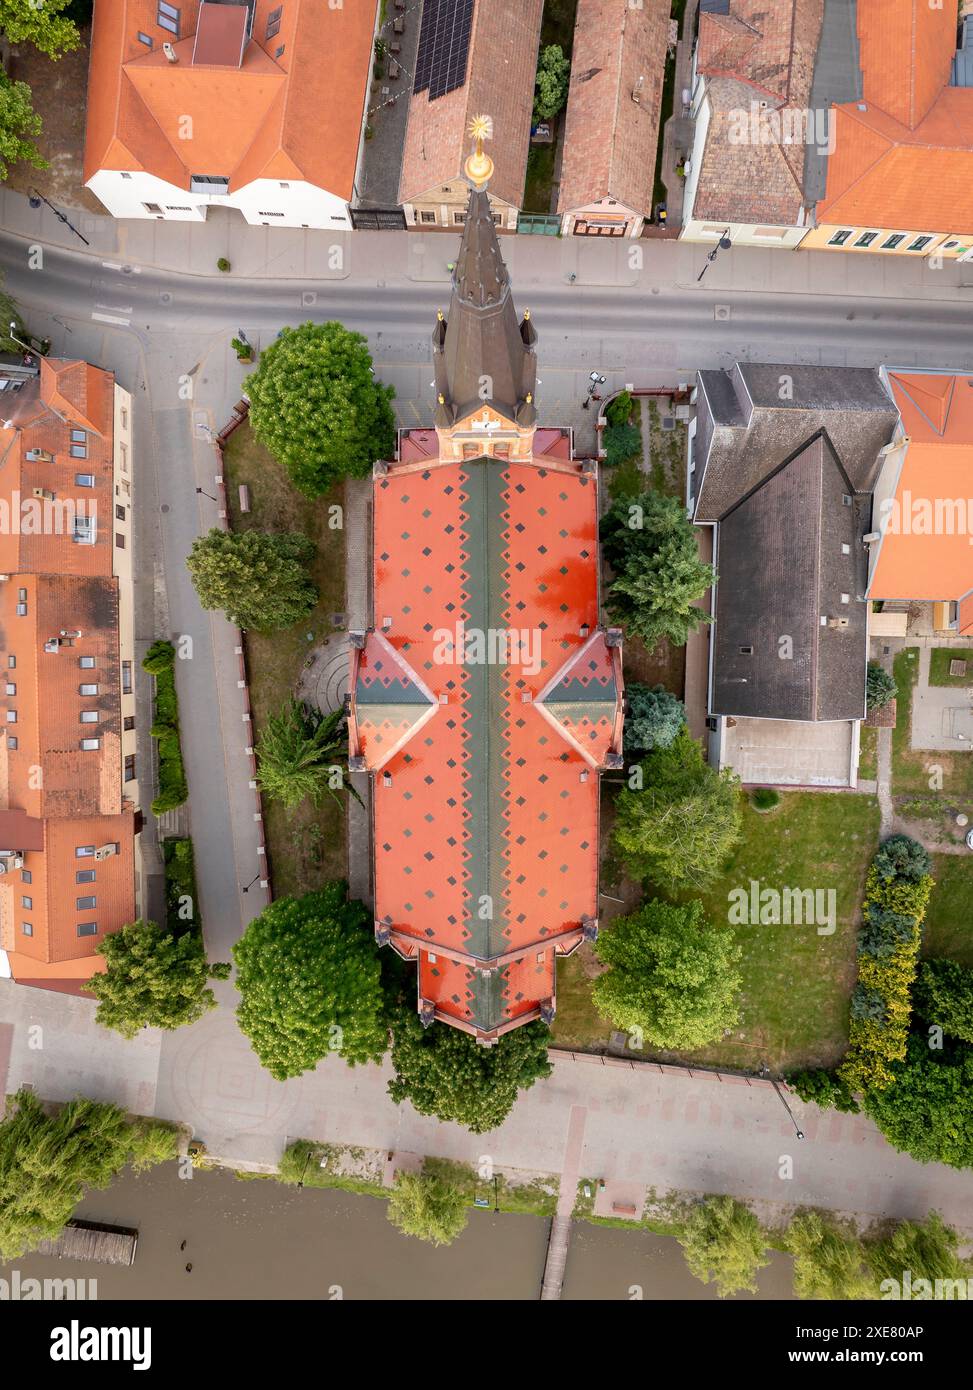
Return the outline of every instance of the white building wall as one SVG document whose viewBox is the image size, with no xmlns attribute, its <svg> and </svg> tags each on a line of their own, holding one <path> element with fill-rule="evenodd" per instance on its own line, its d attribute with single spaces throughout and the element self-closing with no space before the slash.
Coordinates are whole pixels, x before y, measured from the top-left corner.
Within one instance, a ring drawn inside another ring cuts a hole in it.
<svg viewBox="0 0 973 1390">
<path fill-rule="evenodd" d="M 198 194 L 177 186 L 142 170 L 126 174 L 120 171 L 99 170 L 86 184 L 114 218 L 130 219 L 184 221 L 204 221 L 210 205 L 237 208 L 249 224 L 350 230 L 352 225 L 347 201 L 304 181 L 256 180 L 226 195 Z"/>
</svg>

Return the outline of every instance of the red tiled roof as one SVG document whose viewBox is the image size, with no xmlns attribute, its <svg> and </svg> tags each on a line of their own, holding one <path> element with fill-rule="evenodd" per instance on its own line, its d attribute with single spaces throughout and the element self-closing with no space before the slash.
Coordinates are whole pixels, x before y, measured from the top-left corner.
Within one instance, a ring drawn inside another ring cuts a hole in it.
<svg viewBox="0 0 973 1390">
<path fill-rule="evenodd" d="M 857 21 L 864 100 L 867 105 L 876 105 L 910 130 L 919 125 L 950 80 L 951 68 L 956 48 L 958 0 L 872 0 L 857 0 Z"/>
</svg>

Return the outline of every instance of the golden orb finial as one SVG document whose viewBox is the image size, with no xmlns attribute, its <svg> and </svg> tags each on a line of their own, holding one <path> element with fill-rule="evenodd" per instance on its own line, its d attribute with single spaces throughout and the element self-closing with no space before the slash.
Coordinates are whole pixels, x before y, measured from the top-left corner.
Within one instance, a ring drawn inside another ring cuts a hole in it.
<svg viewBox="0 0 973 1390">
<path fill-rule="evenodd" d="M 444 317 L 443 311 L 439 308 L 437 311 L 437 320 L 441 322 L 443 321 Z"/>
<path fill-rule="evenodd" d="M 533 398 L 533 394 L 529 391 L 526 395 L 526 404 L 532 404 Z"/>
<path fill-rule="evenodd" d="M 443 392 L 439 392 L 437 396 L 438 404 L 443 405 L 445 400 Z"/>
<path fill-rule="evenodd" d="M 529 321 L 531 316 L 530 308 L 525 308 L 523 316 L 525 321 Z"/>
<path fill-rule="evenodd" d="M 493 131 L 492 118 L 486 115 L 479 115 L 472 119 L 469 126 L 469 135 L 475 142 L 475 151 L 467 158 L 464 168 L 467 179 L 479 191 L 486 187 L 493 173 L 494 164 L 489 155 L 484 152 L 483 143 L 485 139 L 492 139 Z"/>
</svg>

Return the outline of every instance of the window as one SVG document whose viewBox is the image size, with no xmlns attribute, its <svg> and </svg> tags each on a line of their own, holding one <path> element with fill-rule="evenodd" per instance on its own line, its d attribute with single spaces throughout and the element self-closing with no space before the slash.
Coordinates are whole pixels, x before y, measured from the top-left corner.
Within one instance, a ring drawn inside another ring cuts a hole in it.
<svg viewBox="0 0 973 1390">
<path fill-rule="evenodd" d="M 278 32 L 280 28 L 283 7 L 281 6 L 273 10 L 268 16 L 266 30 L 266 40 L 273 38 Z"/>
<path fill-rule="evenodd" d="M 5 692 L 7 696 L 15 696 L 17 692 L 17 688 L 16 684 L 9 681 L 7 681 L 5 688 Z"/>
<path fill-rule="evenodd" d="M 127 782 L 135 780 L 135 754 L 130 754 L 125 756 L 124 761 L 124 780 Z"/>
<path fill-rule="evenodd" d="M 282 218 L 285 214 L 281 212 L 271 211 L 258 211 L 258 216 L 265 218 Z"/>
<path fill-rule="evenodd" d="M 72 456 L 82 458 L 87 457 L 87 435 L 86 431 L 79 429 L 72 429 L 70 451 Z"/>
<path fill-rule="evenodd" d="M 100 738 L 85 738 L 80 741 L 80 747 L 81 751 L 97 751 L 100 747 Z"/>
<path fill-rule="evenodd" d="M 282 189 L 289 190 L 290 184 L 286 182 L 280 182 L 278 186 Z"/>
<path fill-rule="evenodd" d="M 14 709 L 8 709 L 6 713 L 6 723 L 17 723 L 17 711 Z"/>
<path fill-rule="evenodd" d="M 122 661 L 122 694 L 130 694 L 132 691 L 132 661 Z"/>
<path fill-rule="evenodd" d="M 32 908 L 32 898 L 26 895 L 22 895 L 21 900 L 21 906 L 28 910 Z"/>
<path fill-rule="evenodd" d="M 80 721 L 83 723 L 97 723 L 99 720 L 99 713 L 95 710 L 82 710 L 80 714 Z"/>
<path fill-rule="evenodd" d="M 88 473 L 79 473 L 75 475 L 75 485 L 79 487 L 94 488 L 95 484 L 95 475 Z"/>
<path fill-rule="evenodd" d="M 92 869 L 76 870 L 76 884 L 88 883 L 96 882 L 96 870 Z"/>
<path fill-rule="evenodd" d="M 753 645 L 744 645 L 739 647 L 740 654 L 749 656 L 753 655 Z"/>
<path fill-rule="evenodd" d="M 834 246 L 843 246 L 848 239 L 852 234 L 852 229 L 840 230 L 831 237 L 828 244 Z"/>
<path fill-rule="evenodd" d="M 95 658 L 92 656 L 81 656 L 79 659 L 79 667 L 83 669 L 91 669 L 95 667 Z"/>
<path fill-rule="evenodd" d="M 878 232 L 874 231 L 864 232 L 854 243 L 856 247 L 864 248 L 869 247 L 878 236 Z"/>
<path fill-rule="evenodd" d="M 151 50 L 153 47 L 154 42 L 152 37 L 139 30 L 137 34 L 138 41 Z M 123 175 L 123 177 L 131 177 L 128 175 Z"/>
<path fill-rule="evenodd" d="M 18 616 L 26 616 L 28 612 L 27 602 L 21 601 L 16 604 L 16 612 Z"/>
<path fill-rule="evenodd" d="M 92 857 L 95 853 L 96 848 L 93 844 L 91 845 L 77 846 L 75 852 L 77 858 Z"/>
<path fill-rule="evenodd" d="M 284 53 L 285 49 L 285 45 L 280 45 L 275 51 L 274 55 L 275 59 L 279 59 Z"/>
<path fill-rule="evenodd" d="M 228 194 L 229 177 L 223 176 L 191 175 L 191 184 L 190 191 L 198 193 L 213 195 L 224 195 Z"/>
<path fill-rule="evenodd" d="M 7 663 L 9 669 L 16 669 L 16 656 L 12 654 L 8 656 Z"/>
<path fill-rule="evenodd" d="M 886 239 L 882 244 L 882 249 L 896 249 L 905 238 L 905 234 L 893 234 Z"/>
<path fill-rule="evenodd" d="M 453 214 L 453 221 L 455 225 L 464 225 L 466 220 L 466 213 L 461 211 L 455 211 Z"/>
<path fill-rule="evenodd" d="M 22 931 L 24 935 L 29 937 L 33 935 L 33 928 L 31 922 L 24 921 L 22 924 Z"/>
<path fill-rule="evenodd" d="M 180 30 L 180 10 L 170 5 L 164 0 L 159 0 L 157 14 L 157 25 L 178 37 Z"/>
<path fill-rule="evenodd" d="M 73 539 L 74 543 L 93 545 L 97 538 L 97 529 L 94 517 L 75 515 L 73 525 Z"/>
<path fill-rule="evenodd" d="M 148 213 L 161 216 L 163 211 L 161 205 L 153 202 L 143 202 L 143 206 Z"/>
<path fill-rule="evenodd" d="M 79 685 L 79 694 L 83 696 L 97 696 L 99 686 L 95 684 L 88 683 Z"/>
<path fill-rule="evenodd" d="M 131 173 L 125 172 L 120 172 L 120 178 L 126 180 L 131 180 L 132 176 Z"/>
<path fill-rule="evenodd" d="M 125 716 L 123 722 L 123 730 L 127 732 L 135 729 L 136 720 L 135 716 Z"/>
<path fill-rule="evenodd" d="M 77 936 L 82 937 L 92 936 L 98 933 L 98 926 L 96 922 L 86 922 L 84 923 L 79 923 L 77 929 Z"/>
<path fill-rule="evenodd" d="M 97 905 L 97 901 L 96 896 L 80 896 L 76 898 L 76 908 L 79 910 L 89 910 L 94 909 Z"/>
<path fill-rule="evenodd" d="M 125 536 L 121 533 L 115 533 L 115 544 L 116 548 L 125 549 Z"/>
<path fill-rule="evenodd" d="M 18 738 L 15 736 L 9 736 L 8 734 L 7 741 L 8 750 L 17 751 L 19 746 Z"/>
<path fill-rule="evenodd" d="M 29 884 L 32 882 L 32 874 L 30 870 L 25 869 L 21 869 L 21 879 L 22 883 Z"/>
<path fill-rule="evenodd" d="M 922 251 L 934 238 L 930 235 L 923 235 L 916 238 L 908 247 L 908 251 Z"/>
<path fill-rule="evenodd" d="M 420 211 L 420 221 L 425 224 L 431 224 L 436 222 L 437 219 L 435 211 Z"/>
<path fill-rule="evenodd" d="M 503 214 L 499 212 L 494 212 L 492 215 L 492 219 L 495 225 L 499 227 L 503 226 Z"/>
<path fill-rule="evenodd" d="M 852 496 L 846 494 L 842 496 L 843 505 L 847 507 L 852 506 L 853 500 Z"/>
<path fill-rule="evenodd" d="M 19 587 L 18 590 L 18 600 L 22 601 L 26 601 L 27 597 L 27 589 L 24 587 Z"/>
</svg>

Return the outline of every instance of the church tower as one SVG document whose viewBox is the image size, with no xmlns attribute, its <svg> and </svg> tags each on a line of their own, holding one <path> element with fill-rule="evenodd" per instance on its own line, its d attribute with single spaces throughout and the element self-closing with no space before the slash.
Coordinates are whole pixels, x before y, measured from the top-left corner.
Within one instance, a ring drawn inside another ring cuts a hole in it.
<svg viewBox="0 0 973 1390">
<path fill-rule="evenodd" d="M 489 117 L 477 117 L 470 123 L 476 149 L 466 160 L 465 173 L 471 189 L 461 244 L 452 277 L 452 290 L 448 318 L 440 311 L 432 338 L 437 400 L 435 419 L 441 459 L 459 460 L 487 456 L 514 460 L 530 457 L 536 420 L 534 401 L 536 382 L 535 332 L 527 310 L 519 323 L 486 190 L 494 165 L 484 148 L 484 139 L 491 134 Z"/>
</svg>

